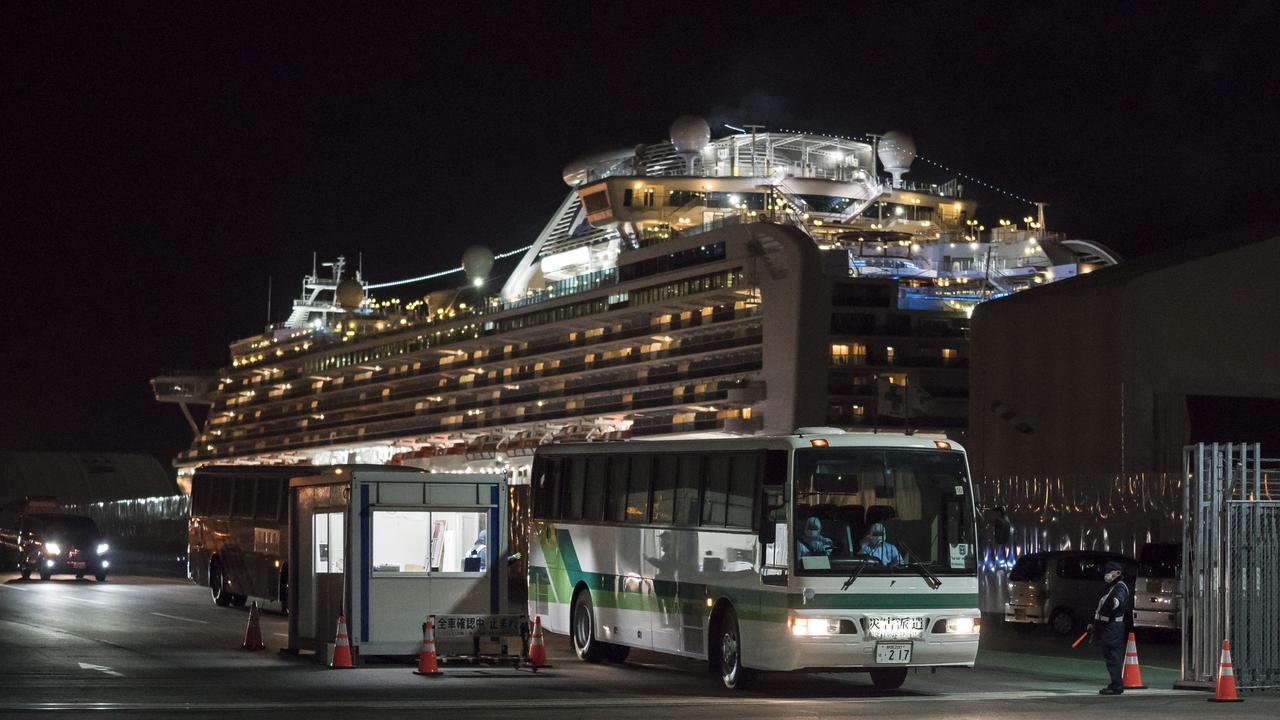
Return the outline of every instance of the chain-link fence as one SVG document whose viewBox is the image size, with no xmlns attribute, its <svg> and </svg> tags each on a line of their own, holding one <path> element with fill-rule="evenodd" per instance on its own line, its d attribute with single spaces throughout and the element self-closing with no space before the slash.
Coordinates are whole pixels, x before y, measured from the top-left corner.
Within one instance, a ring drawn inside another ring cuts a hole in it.
<svg viewBox="0 0 1280 720">
<path fill-rule="evenodd" d="M 1244 689 L 1280 688 L 1280 459 L 1263 459 L 1259 443 L 1199 444 L 1184 448 L 1184 492 L 1183 593 L 1184 597 L 1182 663 L 1183 683 L 1212 683 L 1216 677 L 1222 640 L 1230 640 L 1237 687 Z"/>
</svg>

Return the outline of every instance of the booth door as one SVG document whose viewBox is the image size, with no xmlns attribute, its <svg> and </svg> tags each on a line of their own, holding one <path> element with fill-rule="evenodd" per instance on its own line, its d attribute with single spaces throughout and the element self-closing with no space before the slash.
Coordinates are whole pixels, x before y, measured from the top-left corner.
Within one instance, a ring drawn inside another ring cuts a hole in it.
<svg viewBox="0 0 1280 720">
<path fill-rule="evenodd" d="M 325 643 L 335 642 L 338 615 L 345 611 L 343 607 L 343 584 L 347 552 L 347 515 L 344 507 L 317 507 L 309 517 L 304 517 L 299 534 L 300 547 L 308 548 L 299 573 L 300 585 L 298 599 L 298 627 L 302 637 Z M 349 632 L 352 619 L 347 618 Z"/>
</svg>

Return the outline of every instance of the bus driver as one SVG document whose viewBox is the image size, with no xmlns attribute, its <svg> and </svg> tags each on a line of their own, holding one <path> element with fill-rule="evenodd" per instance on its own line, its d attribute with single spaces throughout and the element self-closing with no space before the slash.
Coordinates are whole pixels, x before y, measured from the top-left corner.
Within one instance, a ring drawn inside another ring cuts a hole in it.
<svg viewBox="0 0 1280 720">
<path fill-rule="evenodd" d="M 878 522 L 873 524 L 870 531 L 859 549 L 860 554 L 868 555 L 880 561 L 881 565 L 888 566 L 905 564 L 896 546 L 886 542 L 886 532 L 883 524 Z"/>
</svg>

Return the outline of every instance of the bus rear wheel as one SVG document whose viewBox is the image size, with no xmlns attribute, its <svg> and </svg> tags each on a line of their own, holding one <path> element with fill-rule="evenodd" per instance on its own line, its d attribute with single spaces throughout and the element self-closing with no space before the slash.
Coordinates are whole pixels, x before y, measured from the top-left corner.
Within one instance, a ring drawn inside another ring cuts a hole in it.
<svg viewBox="0 0 1280 720">
<path fill-rule="evenodd" d="M 870 670 L 871 679 L 877 690 L 894 690 L 900 688 L 903 684 L 907 676 L 907 667 L 899 668 Z"/>
<path fill-rule="evenodd" d="M 579 659 L 588 662 L 598 662 L 605 658 L 605 650 L 595 636 L 594 611 L 589 590 L 582 590 L 575 596 L 571 609 L 571 635 L 574 652 Z"/>
<path fill-rule="evenodd" d="M 226 607 L 230 605 L 232 601 L 232 596 L 226 589 L 222 570 L 220 562 L 215 561 L 210 565 L 209 578 L 209 586 L 212 598 L 216 605 L 220 607 Z"/>
</svg>

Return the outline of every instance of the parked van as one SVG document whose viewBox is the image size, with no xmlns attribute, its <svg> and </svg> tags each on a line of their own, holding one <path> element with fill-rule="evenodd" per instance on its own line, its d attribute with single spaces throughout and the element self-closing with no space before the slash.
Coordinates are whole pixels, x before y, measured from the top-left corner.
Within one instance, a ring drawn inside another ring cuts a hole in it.
<svg viewBox="0 0 1280 720">
<path fill-rule="evenodd" d="M 1093 616 L 1098 602 L 1106 588 L 1103 567 L 1109 560 L 1121 564 L 1124 580 L 1133 588 L 1138 564 L 1132 559 L 1119 554 L 1093 551 L 1056 551 L 1025 555 L 1018 559 L 1008 576 L 1008 598 L 1005 611 L 1006 622 L 1023 624 L 1028 631 L 1040 625 L 1049 625 L 1057 634 L 1066 636 L 1087 624 Z"/>
<path fill-rule="evenodd" d="M 1134 626 L 1168 629 L 1180 629 L 1181 595 L 1180 590 L 1182 550 L 1182 543 L 1148 543 L 1143 548 L 1139 556 L 1137 575 L 1134 591 Z"/>
</svg>

